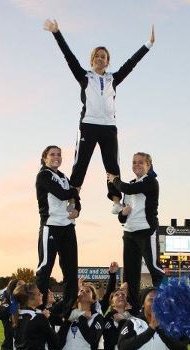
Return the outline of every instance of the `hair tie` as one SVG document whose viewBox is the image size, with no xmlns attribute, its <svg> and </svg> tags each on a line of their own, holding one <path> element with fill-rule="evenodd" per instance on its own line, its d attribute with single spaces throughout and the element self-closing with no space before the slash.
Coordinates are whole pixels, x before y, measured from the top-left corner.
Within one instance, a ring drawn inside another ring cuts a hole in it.
<svg viewBox="0 0 190 350">
<path fill-rule="evenodd" d="M 154 177 L 157 177 L 157 175 L 154 170 L 153 167 L 152 163 L 150 167 L 150 168 L 147 174 Z"/>
</svg>

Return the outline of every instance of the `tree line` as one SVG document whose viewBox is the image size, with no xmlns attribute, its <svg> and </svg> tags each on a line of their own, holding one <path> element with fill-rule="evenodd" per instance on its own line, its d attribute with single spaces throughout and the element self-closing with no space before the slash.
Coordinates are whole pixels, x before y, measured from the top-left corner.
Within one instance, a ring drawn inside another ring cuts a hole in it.
<svg viewBox="0 0 190 350">
<path fill-rule="evenodd" d="M 15 279 L 20 279 L 25 281 L 27 283 L 36 281 L 35 280 L 35 275 L 34 270 L 27 268 L 18 268 L 11 276 L 1 277 L 0 278 L 0 290 L 5 288 L 8 284 L 10 280 Z M 61 285 L 63 283 L 61 282 L 57 282 L 57 280 L 55 278 L 51 277 L 50 279 L 50 283 L 49 285 L 50 289 L 55 286 L 57 285 Z"/>
</svg>

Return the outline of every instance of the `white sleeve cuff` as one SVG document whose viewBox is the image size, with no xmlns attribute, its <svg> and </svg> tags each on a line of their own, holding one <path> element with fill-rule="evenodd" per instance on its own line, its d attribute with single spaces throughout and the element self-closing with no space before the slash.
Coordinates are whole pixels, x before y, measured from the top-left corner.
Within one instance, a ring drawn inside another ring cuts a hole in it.
<svg viewBox="0 0 190 350">
<path fill-rule="evenodd" d="M 153 46 L 153 45 L 154 44 L 149 41 L 148 40 L 145 44 L 145 46 L 149 49 Z"/>
</svg>

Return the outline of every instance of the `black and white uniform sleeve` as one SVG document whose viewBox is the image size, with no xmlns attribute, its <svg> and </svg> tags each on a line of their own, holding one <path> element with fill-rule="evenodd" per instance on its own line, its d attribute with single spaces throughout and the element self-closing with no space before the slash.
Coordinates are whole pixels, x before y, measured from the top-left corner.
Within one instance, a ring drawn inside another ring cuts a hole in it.
<svg viewBox="0 0 190 350">
<path fill-rule="evenodd" d="M 158 181 L 153 177 L 149 176 L 145 176 L 142 180 L 143 181 L 136 181 L 134 180 L 129 183 L 124 182 L 122 181 L 117 177 L 114 179 L 113 184 L 116 188 L 119 191 L 125 194 L 132 195 L 130 194 L 146 193 L 151 192 L 158 188 Z"/>
<path fill-rule="evenodd" d="M 126 319 L 120 320 L 119 322 L 115 322 L 114 319 L 114 314 L 118 312 L 116 310 L 112 310 L 114 311 L 110 311 L 105 317 L 104 324 L 103 338 L 104 336 L 104 349 L 107 350 L 115 350 L 115 346 L 117 345 L 119 335 L 124 323 L 126 322 Z"/>
<path fill-rule="evenodd" d="M 79 328 L 84 338 L 91 346 L 94 349 L 98 347 L 98 344 L 101 336 L 103 332 L 103 328 L 104 320 L 102 315 L 98 313 L 99 314 L 93 314 L 92 316 L 93 320 L 90 326 L 89 322 L 86 317 L 82 316 L 79 317 Z"/>
<path fill-rule="evenodd" d="M 101 301 L 100 299 L 100 303 L 103 315 L 106 312 L 109 306 L 109 300 L 111 293 L 115 290 L 116 286 L 116 273 L 110 273 L 109 271 L 109 278 L 107 286 L 106 291 L 102 299 Z"/>
<path fill-rule="evenodd" d="M 87 72 L 86 70 L 82 68 L 79 62 L 75 56 L 70 49 L 62 35 L 60 31 L 53 33 L 53 34 L 67 62 L 69 67 L 79 84 L 81 84 Z"/>
<path fill-rule="evenodd" d="M 137 64 L 145 55 L 148 52 L 151 45 L 147 44 L 149 45 L 143 45 L 131 58 L 127 60 L 124 64 L 117 72 L 113 73 L 114 83 L 114 87 L 115 87 L 120 84 L 133 69 Z"/>
<path fill-rule="evenodd" d="M 127 320 L 122 329 L 118 340 L 118 346 L 119 350 L 132 350 L 141 349 L 141 347 L 145 344 L 150 341 L 150 339 L 154 336 L 155 332 L 154 330 L 147 325 L 144 328 L 144 324 L 141 324 L 141 320 L 137 319 L 134 318 L 134 322 L 131 321 L 133 320 Z M 138 327 L 138 332 L 137 330 Z"/>
<path fill-rule="evenodd" d="M 178 340 L 172 337 L 166 335 L 163 330 L 159 330 L 159 328 L 158 327 L 157 332 L 162 340 L 167 346 L 170 350 L 187 350 L 187 346 L 190 342 L 189 338 L 183 341 Z"/>
<path fill-rule="evenodd" d="M 38 173 L 37 178 L 36 184 L 37 190 L 37 194 L 39 201 L 40 199 L 40 195 L 43 196 L 43 191 L 47 193 L 51 193 L 52 194 L 60 200 L 65 201 L 63 200 L 68 200 L 72 198 L 77 199 L 79 199 L 78 191 L 74 188 L 68 188 L 68 184 L 67 186 L 66 184 L 64 189 L 64 184 L 68 183 L 68 179 L 65 176 L 65 175 L 60 172 L 57 173 L 61 179 L 62 176 L 62 182 L 61 186 L 56 176 L 56 174 L 54 175 L 52 171 L 50 171 L 47 169 L 43 169 Z"/>
<path fill-rule="evenodd" d="M 100 339 L 103 332 L 103 316 L 98 313 L 94 313 L 90 319 L 88 319 L 82 315 L 78 317 L 75 321 L 71 322 L 66 320 L 61 327 L 60 332 L 61 347 L 65 346 L 64 349 L 68 350 L 72 348 L 73 349 L 93 350 L 97 350 Z"/>
</svg>

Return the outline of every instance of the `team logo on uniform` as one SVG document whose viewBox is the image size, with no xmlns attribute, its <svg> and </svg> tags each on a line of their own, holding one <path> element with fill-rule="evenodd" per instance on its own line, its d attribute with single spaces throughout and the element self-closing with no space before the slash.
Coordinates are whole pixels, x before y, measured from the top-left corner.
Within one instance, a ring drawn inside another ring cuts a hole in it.
<svg viewBox="0 0 190 350">
<path fill-rule="evenodd" d="M 101 326 L 99 322 L 96 322 L 95 327 L 97 329 L 101 329 Z"/>
<path fill-rule="evenodd" d="M 110 322 L 107 322 L 105 325 L 106 330 L 107 329 L 111 328 L 111 326 Z"/>
<path fill-rule="evenodd" d="M 125 335 L 126 334 L 129 332 L 127 325 L 122 331 L 121 334 Z"/>
</svg>

